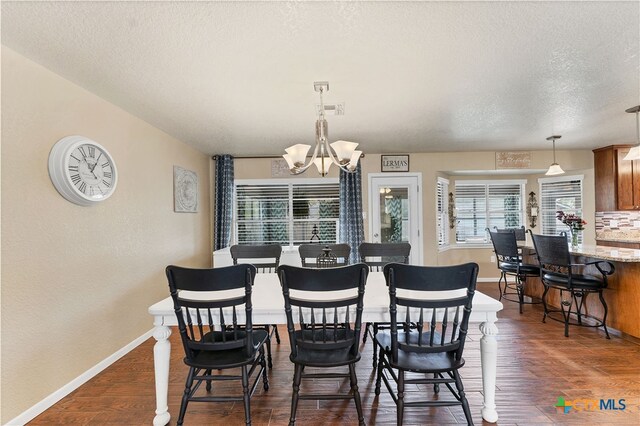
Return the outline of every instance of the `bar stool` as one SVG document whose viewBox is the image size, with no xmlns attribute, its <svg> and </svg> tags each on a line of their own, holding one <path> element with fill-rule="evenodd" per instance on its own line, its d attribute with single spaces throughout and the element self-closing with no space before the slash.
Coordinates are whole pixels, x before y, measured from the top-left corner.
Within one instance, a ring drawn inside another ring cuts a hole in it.
<svg viewBox="0 0 640 426">
<path fill-rule="evenodd" d="M 541 300 L 533 299 L 530 301 L 525 301 L 524 296 L 524 288 L 527 277 L 538 277 L 540 274 L 540 269 L 538 265 L 524 263 L 518 248 L 516 231 L 520 231 L 524 237 L 524 228 L 516 228 L 516 230 L 498 230 L 492 232 L 487 228 L 496 254 L 497 266 L 501 273 L 498 283 L 501 301 L 503 299 L 519 303 L 519 313 L 523 314 L 523 304 L 540 304 Z M 512 275 L 516 281 L 513 283 L 509 283 L 507 277 Z M 504 279 L 504 289 L 500 286 Z M 509 293 L 509 289 L 514 290 Z M 512 298 L 515 295 L 517 299 Z"/>
<path fill-rule="evenodd" d="M 542 298 L 544 309 L 543 323 L 548 317 L 556 321 L 564 322 L 565 328 L 565 337 L 569 337 L 569 325 L 593 327 L 603 327 L 607 339 L 610 339 L 606 324 L 608 309 L 602 293 L 608 284 L 607 277 L 615 272 L 615 266 L 610 262 L 601 260 L 579 264 L 572 261 L 567 242 L 566 236 L 531 235 L 540 265 L 540 277 L 545 289 Z M 597 293 L 604 310 L 603 318 L 599 319 L 587 314 L 583 310 L 586 298 L 590 293 Z M 550 288 L 560 290 L 560 309 L 549 309 L 546 298 Z M 600 277 L 580 274 L 578 269 L 589 265 L 594 265 L 599 272 Z M 595 324 L 587 324 L 583 321 L 587 318 L 593 320 Z M 562 313 L 562 319 L 554 317 L 554 313 Z M 569 293 L 569 298 L 565 300 L 565 293 Z"/>
</svg>

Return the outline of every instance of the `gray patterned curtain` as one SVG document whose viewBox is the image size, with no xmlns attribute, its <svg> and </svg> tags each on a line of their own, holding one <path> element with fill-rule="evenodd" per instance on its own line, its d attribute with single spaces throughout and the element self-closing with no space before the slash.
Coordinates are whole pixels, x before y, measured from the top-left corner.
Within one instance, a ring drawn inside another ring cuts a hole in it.
<svg viewBox="0 0 640 426">
<path fill-rule="evenodd" d="M 349 262 L 351 264 L 359 262 L 360 256 L 358 250 L 359 245 L 364 241 L 364 234 L 362 210 L 361 167 L 360 162 L 354 173 L 348 173 L 340 170 L 340 198 L 339 217 L 340 243 L 348 243 L 351 247 Z"/>
<path fill-rule="evenodd" d="M 214 226 L 214 250 L 218 250 L 229 246 L 230 242 L 232 223 L 234 179 L 234 161 L 232 155 L 218 155 L 215 164 L 215 203 Z"/>
</svg>

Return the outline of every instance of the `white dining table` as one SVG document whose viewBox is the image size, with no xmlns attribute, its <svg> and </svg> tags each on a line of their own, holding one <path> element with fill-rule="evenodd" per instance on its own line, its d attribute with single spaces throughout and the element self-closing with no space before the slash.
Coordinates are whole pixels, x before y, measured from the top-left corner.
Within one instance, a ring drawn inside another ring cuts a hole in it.
<svg viewBox="0 0 640 426">
<path fill-rule="evenodd" d="M 481 412 L 483 420 L 494 423 L 498 420 L 495 401 L 496 368 L 497 360 L 497 312 L 503 309 L 502 302 L 476 291 L 473 299 L 470 323 L 478 323 L 482 336 L 480 343 L 482 379 L 484 400 Z M 168 340 L 172 332 L 170 326 L 176 326 L 177 322 L 171 297 L 167 297 L 149 307 L 148 311 L 153 317 L 154 330 L 153 335 L 156 341 L 154 348 L 155 385 L 156 393 L 156 414 L 153 421 L 154 426 L 162 426 L 168 424 L 171 417 L 168 408 L 168 388 L 171 344 Z M 287 324 L 284 309 L 284 301 L 278 276 L 274 273 L 256 274 L 252 294 L 252 322 L 258 324 Z M 362 322 L 389 322 L 389 292 L 382 272 L 371 272 L 368 277 L 365 289 L 364 304 Z"/>
</svg>

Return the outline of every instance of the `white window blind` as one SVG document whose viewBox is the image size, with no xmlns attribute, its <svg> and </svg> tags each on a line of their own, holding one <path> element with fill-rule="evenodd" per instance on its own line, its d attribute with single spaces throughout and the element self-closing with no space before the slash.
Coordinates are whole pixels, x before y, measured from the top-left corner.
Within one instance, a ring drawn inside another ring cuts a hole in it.
<svg viewBox="0 0 640 426">
<path fill-rule="evenodd" d="M 468 181 L 458 181 L 455 185 L 456 191 L 455 200 L 457 216 L 456 237 L 456 242 L 463 243 L 488 243 L 486 228 L 507 228 L 520 227 L 523 223 L 523 205 L 524 181 L 492 181 L 488 182 Z"/>
<path fill-rule="evenodd" d="M 235 187 L 235 229 L 234 238 L 236 244 L 270 244 L 293 245 L 309 242 L 315 225 L 321 243 L 335 243 L 337 239 L 339 208 L 339 186 L 336 180 L 321 183 L 297 182 L 289 182 L 280 179 L 271 181 L 237 181 Z"/>
<path fill-rule="evenodd" d="M 542 228 L 542 234 L 547 235 L 558 235 L 563 231 L 568 233 L 568 227 L 561 222 L 556 217 L 556 211 L 562 211 L 566 214 L 575 214 L 582 218 L 582 176 L 569 176 L 571 177 L 553 178 L 547 178 L 539 179 L 540 187 L 540 217 Z M 580 244 L 582 237 L 580 234 Z"/>
<path fill-rule="evenodd" d="M 440 247 L 449 245 L 449 239 L 448 200 L 448 193 L 449 181 L 443 178 L 438 177 L 436 187 L 436 221 L 438 244 Z"/>
</svg>

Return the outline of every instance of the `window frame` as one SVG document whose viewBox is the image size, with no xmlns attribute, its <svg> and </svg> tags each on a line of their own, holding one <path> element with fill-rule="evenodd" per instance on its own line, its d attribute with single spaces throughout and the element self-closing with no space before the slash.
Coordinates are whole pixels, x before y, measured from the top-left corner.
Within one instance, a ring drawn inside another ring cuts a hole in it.
<svg viewBox="0 0 640 426">
<path fill-rule="evenodd" d="M 450 245 L 449 218 L 449 214 L 448 197 L 450 181 L 448 179 L 441 177 L 437 177 L 436 182 L 436 238 L 439 249 L 444 249 Z M 438 187 L 442 184 L 442 191 L 439 193 Z M 440 237 L 441 233 L 442 235 L 442 243 Z"/>
<path fill-rule="evenodd" d="M 555 183 L 575 181 L 579 181 L 580 189 L 579 193 L 580 199 L 580 209 L 575 209 L 577 214 L 584 219 L 584 175 L 572 175 L 568 176 L 546 177 L 538 179 L 539 189 L 539 210 L 540 232 L 543 235 L 559 235 L 559 232 L 553 233 L 549 233 L 549 231 L 545 229 L 545 223 L 544 216 L 545 212 L 552 212 L 548 209 L 545 209 L 543 200 L 544 196 L 543 191 L 543 184 L 548 183 Z M 579 243 L 582 243 L 583 235 L 579 232 Z M 570 238 L 570 234 L 568 228 L 561 230 L 567 232 L 567 237 Z M 556 219 L 556 222 L 561 224 L 562 228 L 567 226 L 563 224 Z M 556 212 L 555 210 L 551 213 L 555 216 Z"/>
<path fill-rule="evenodd" d="M 490 209 L 490 203 L 488 202 L 489 186 L 506 185 L 518 185 L 520 189 L 520 207 L 517 211 L 519 216 L 519 226 L 525 225 L 526 187 L 528 181 L 525 179 L 485 179 L 483 180 L 456 180 L 453 185 L 455 189 L 454 199 L 456 212 L 458 211 L 458 205 L 457 201 L 458 193 L 457 186 L 470 185 L 485 185 L 485 210 L 484 210 L 486 225 L 490 228 L 491 213 L 496 213 Z M 456 231 L 455 244 L 466 247 L 472 246 L 489 247 L 491 246 L 488 235 L 485 231 L 484 241 L 459 241 L 457 235 Z"/>
<path fill-rule="evenodd" d="M 339 178 L 323 178 L 322 180 L 315 178 L 274 178 L 272 179 L 238 179 L 234 180 L 233 193 L 232 234 L 231 238 L 232 244 L 239 244 L 238 241 L 237 188 L 239 185 L 252 186 L 288 186 L 288 217 L 286 218 L 288 230 L 288 240 L 287 244 L 281 244 L 283 248 L 287 248 L 292 249 L 300 244 L 294 244 L 294 228 L 296 223 L 306 222 L 317 219 L 295 219 L 293 210 L 294 190 L 295 186 L 308 185 L 316 185 L 333 184 L 337 186 L 338 192 L 338 203 L 339 201 Z M 336 242 L 340 240 L 339 229 L 339 216 L 330 221 L 335 221 L 336 231 Z"/>
</svg>

